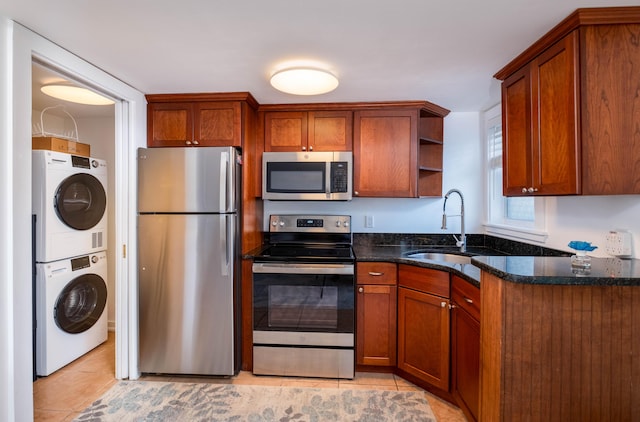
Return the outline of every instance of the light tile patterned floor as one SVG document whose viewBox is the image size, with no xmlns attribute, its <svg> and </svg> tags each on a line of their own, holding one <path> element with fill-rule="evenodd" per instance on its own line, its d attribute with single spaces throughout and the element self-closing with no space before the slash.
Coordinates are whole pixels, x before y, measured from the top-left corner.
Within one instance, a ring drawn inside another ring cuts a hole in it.
<svg viewBox="0 0 640 422">
<path fill-rule="evenodd" d="M 71 421 L 86 407 L 110 388 L 116 382 L 114 378 L 115 368 L 115 342 L 113 333 L 109 333 L 109 340 L 88 354 L 47 377 L 38 379 L 34 384 L 34 411 L 35 421 L 44 422 L 54 422 Z M 287 386 L 364 389 L 409 390 L 423 391 L 422 389 L 399 377 L 392 374 L 368 373 L 358 372 L 354 380 L 348 380 L 255 376 L 249 372 L 242 371 L 234 378 L 146 376 L 142 379 L 177 382 L 200 382 Z M 466 421 L 460 409 L 426 392 L 424 392 L 439 422 L 462 422 Z"/>
</svg>

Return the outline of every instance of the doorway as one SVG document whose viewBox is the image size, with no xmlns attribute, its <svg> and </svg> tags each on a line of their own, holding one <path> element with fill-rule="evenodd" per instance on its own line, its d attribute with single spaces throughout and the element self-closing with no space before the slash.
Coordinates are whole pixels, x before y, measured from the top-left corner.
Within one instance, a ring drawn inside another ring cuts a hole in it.
<svg viewBox="0 0 640 422">
<path fill-rule="evenodd" d="M 72 191 L 70 201 L 81 222 L 89 219 L 92 209 L 99 207 L 83 207 L 82 192 L 74 178 L 85 177 L 96 181 L 96 188 L 100 188 L 102 195 L 91 194 L 91 188 L 86 191 L 88 198 L 106 198 L 100 209 L 100 216 L 93 216 L 99 220 L 104 219 L 106 223 L 105 229 L 106 242 L 100 242 L 97 247 L 81 251 L 83 246 L 79 245 L 64 258 L 71 263 L 81 261 L 86 255 L 87 259 L 105 256 L 106 270 L 99 276 L 106 288 L 106 302 L 104 310 L 106 322 L 99 325 L 101 333 L 93 332 L 99 328 L 94 326 L 86 332 L 70 334 L 58 330 L 59 326 L 48 320 L 50 313 L 48 309 L 39 309 L 49 305 L 43 300 L 35 300 L 52 293 L 44 287 L 49 285 L 38 281 L 41 276 L 37 274 L 33 284 L 34 314 L 39 320 L 33 338 L 34 381 L 38 375 L 48 375 L 67 366 L 78 359 L 107 339 L 107 328 L 112 339 L 116 328 L 116 258 L 115 248 L 116 230 L 116 168 L 115 164 L 116 150 L 116 105 L 93 105 L 81 104 L 51 97 L 41 92 L 41 87 L 53 84 L 77 87 L 86 87 L 81 82 L 56 70 L 43 61 L 33 60 L 31 68 L 32 82 L 32 137 L 53 138 L 78 142 L 90 152 L 78 152 L 76 157 L 86 157 L 88 162 L 99 162 L 106 177 L 105 187 L 79 164 L 78 172 L 66 178 L 60 185 L 60 195 L 56 194 L 56 198 L 70 196 L 64 192 Z M 68 228 L 74 236 L 91 239 L 91 227 L 76 227 L 65 220 L 63 209 L 58 205 L 55 209 L 60 221 L 55 223 Z M 34 173 L 33 185 L 37 192 L 45 182 L 39 171 Z M 45 271 L 46 265 L 34 262 L 35 274 Z M 44 357 L 57 349 L 60 355 L 58 360 Z M 44 232 L 43 224 L 37 224 L 35 231 Z M 62 266 L 67 264 L 56 260 L 57 265 Z M 42 241 L 41 236 L 35 236 L 35 241 Z M 115 361 L 106 365 L 115 368 Z M 62 352 L 65 348 L 69 350 L 66 356 Z M 53 342 L 68 343 L 58 345 Z M 77 272 L 87 271 L 80 268 Z M 72 351 L 72 345 L 78 349 Z M 111 375 L 116 379 L 115 371 Z M 116 359 L 111 354 L 109 358 Z"/>
</svg>

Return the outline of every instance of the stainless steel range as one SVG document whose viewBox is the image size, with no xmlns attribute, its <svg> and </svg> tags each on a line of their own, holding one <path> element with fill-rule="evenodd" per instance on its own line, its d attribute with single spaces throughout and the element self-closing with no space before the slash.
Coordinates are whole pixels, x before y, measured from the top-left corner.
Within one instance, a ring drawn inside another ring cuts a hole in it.
<svg viewBox="0 0 640 422">
<path fill-rule="evenodd" d="M 355 337 L 355 291 L 354 268 L 355 257 L 353 253 L 350 216 L 324 215 L 272 215 L 270 219 L 269 246 L 258 256 L 253 259 L 253 370 L 255 374 L 293 376 L 341 378 L 353 378 L 355 369 L 354 351 Z"/>
</svg>

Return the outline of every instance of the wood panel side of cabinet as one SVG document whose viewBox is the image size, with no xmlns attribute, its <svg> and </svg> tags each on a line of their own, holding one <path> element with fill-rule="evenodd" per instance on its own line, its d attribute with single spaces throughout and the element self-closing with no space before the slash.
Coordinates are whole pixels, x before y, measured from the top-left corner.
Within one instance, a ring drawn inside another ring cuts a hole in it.
<svg viewBox="0 0 640 422">
<path fill-rule="evenodd" d="M 241 354 L 241 369 L 244 371 L 252 371 L 253 361 L 253 289 L 252 270 L 253 260 L 249 259 L 242 259 L 241 290 L 241 321 L 242 333 Z"/>
<path fill-rule="evenodd" d="M 174 146 L 184 146 L 193 140 L 193 127 L 194 111 L 191 103 L 148 103 L 147 108 L 147 146 L 151 147 Z"/>
<path fill-rule="evenodd" d="M 480 388 L 479 421 L 501 421 L 503 398 L 501 371 L 503 364 L 503 350 L 500 346 L 503 336 L 503 283 L 499 278 L 483 271 L 481 275 L 481 307 L 482 311 L 480 322 L 481 329 L 480 340 Z"/>
<path fill-rule="evenodd" d="M 480 420 L 505 421 L 521 420 L 540 421 L 577 421 L 632 420 L 640 413 L 640 363 L 636 351 L 640 346 L 635 328 L 640 326 L 640 288 L 635 286 L 571 285 L 542 285 L 513 283 L 482 273 L 481 353 L 481 379 Z"/>
<path fill-rule="evenodd" d="M 582 84 L 583 95 L 582 108 L 583 166 L 582 170 L 583 184 L 583 193 L 593 195 L 624 194 L 640 194 L 640 131 L 637 126 L 640 119 L 640 45 L 637 41 L 640 37 L 640 24 L 629 24 L 625 25 L 600 25 L 581 28 Z"/>
<path fill-rule="evenodd" d="M 417 157 L 418 143 L 417 130 L 418 110 L 371 110 L 355 111 L 354 116 L 354 195 L 362 197 L 417 197 Z"/>
<path fill-rule="evenodd" d="M 246 103 L 241 103 L 242 120 L 242 177 L 242 226 L 241 247 L 242 253 L 247 253 L 263 244 L 263 202 L 255 193 L 260 190 L 259 184 L 261 179 L 259 177 L 261 154 L 261 144 L 258 140 L 257 127 L 257 111 Z"/>
<path fill-rule="evenodd" d="M 406 287 L 446 298 L 450 298 L 450 277 L 448 272 L 428 268 L 424 268 L 402 264 L 398 266 L 398 272 L 399 286 Z"/>
</svg>

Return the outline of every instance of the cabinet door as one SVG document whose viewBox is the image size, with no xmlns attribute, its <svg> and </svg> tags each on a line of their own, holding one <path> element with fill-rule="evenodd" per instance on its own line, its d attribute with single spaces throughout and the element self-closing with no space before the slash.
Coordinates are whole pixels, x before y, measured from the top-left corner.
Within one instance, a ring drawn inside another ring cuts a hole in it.
<svg viewBox="0 0 640 422">
<path fill-rule="evenodd" d="M 505 79 L 502 86 L 503 114 L 503 191 L 506 196 L 539 195 L 563 195 L 580 193 L 579 171 L 580 167 L 579 131 L 578 43 L 577 34 L 573 32 L 549 48 L 526 66 Z"/>
<path fill-rule="evenodd" d="M 381 110 L 367 110 L 355 112 L 354 117 L 354 195 L 362 197 L 416 197 L 417 173 L 417 128 L 418 110 L 399 110 L 383 109 Z"/>
<path fill-rule="evenodd" d="M 440 297 L 404 288 L 398 288 L 398 368 L 419 378 L 445 391 L 449 390 L 450 329 L 449 327 L 450 321 L 449 300 Z"/>
<path fill-rule="evenodd" d="M 306 150 L 308 145 L 307 128 L 307 112 L 265 112 L 265 151 L 290 151 L 297 152 Z"/>
<path fill-rule="evenodd" d="M 191 103 L 148 103 L 147 130 L 147 145 L 150 147 L 183 146 L 191 144 L 194 138 L 193 127 L 193 108 Z"/>
<path fill-rule="evenodd" d="M 350 111 L 317 111 L 313 112 L 308 112 L 308 149 L 314 151 L 351 151 L 353 143 L 353 113 Z"/>
<path fill-rule="evenodd" d="M 503 192 L 505 196 L 523 195 L 522 188 L 526 189 L 532 185 L 532 160 L 533 156 L 531 136 L 532 132 L 531 121 L 531 92 L 530 69 L 526 67 L 512 75 L 502 83 L 503 133 Z"/>
<path fill-rule="evenodd" d="M 239 102 L 202 102 L 194 104 L 195 111 L 194 128 L 195 126 L 194 142 L 201 146 L 241 146 L 241 107 Z"/>
<path fill-rule="evenodd" d="M 479 321 L 475 319 L 455 302 L 452 314 L 452 389 L 455 397 L 467 417 L 471 416 L 474 420 L 478 420 L 479 398 L 480 356 L 480 326 Z"/>
<path fill-rule="evenodd" d="M 397 289 L 395 285 L 358 285 L 357 307 L 357 341 L 356 346 L 357 364 L 363 365 L 386 366 L 396 366 L 396 317 Z"/>
<path fill-rule="evenodd" d="M 578 106 L 579 102 L 578 67 L 578 33 L 574 31 L 540 55 L 532 64 L 532 86 L 535 98 L 533 120 L 534 124 L 533 143 L 534 162 L 540 163 L 533 166 L 533 185 L 537 195 L 560 195 L 580 193 L 579 178 L 580 161 L 579 156 L 579 129 Z"/>
</svg>

